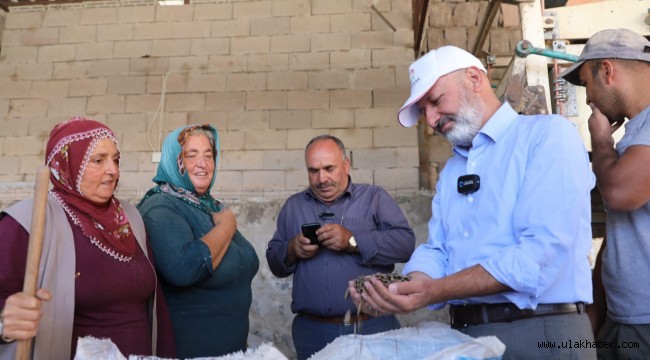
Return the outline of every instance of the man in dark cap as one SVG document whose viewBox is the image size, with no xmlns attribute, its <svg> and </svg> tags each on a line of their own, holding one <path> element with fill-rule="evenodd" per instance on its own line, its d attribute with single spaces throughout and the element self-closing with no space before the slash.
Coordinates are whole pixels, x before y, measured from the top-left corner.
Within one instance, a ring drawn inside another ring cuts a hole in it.
<svg viewBox="0 0 650 360">
<path fill-rule="evenodd" d="M 604 287 L 606 299 L 596 297 L 593 304 L 604 304 L 589 310 L 598 340 L 615 345 L 598 349 L 598 359 L 650 359 L 650 308 L 647 304 L 650 299 L 650 279 L 647 275 L 650 268 L 650 76 L 650 43 L 645 37 L 626 29 L 608 29 L 596 33 L 588 40 L 577 62 L 560 75 L 570 83 L 586 87 L 587 101 L 593 111 L 588 121 L 592 147 L 592 161 L 597 183 L 607 209 L 606 232 L 606 242 L 601 249 L 597 269 L 602 265 L 602 274 L 594 273 L 594 288 Z M 627 120 L 624 135 L 616 145 L 612 134 Z"/>
</svg>

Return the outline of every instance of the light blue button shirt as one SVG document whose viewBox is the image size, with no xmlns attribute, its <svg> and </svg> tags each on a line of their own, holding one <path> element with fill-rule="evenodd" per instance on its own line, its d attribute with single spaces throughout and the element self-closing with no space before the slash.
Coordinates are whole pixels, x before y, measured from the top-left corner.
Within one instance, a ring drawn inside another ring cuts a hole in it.
<svg viewBox="0 0 650 360">
<path fill-rule="evenodd" d="M 453 156 L 449 159 L 440 175 L 432 205 L 432 217 L 429 223 L 428 242 L 418 247 L 404 268 L 403 273 L 418 271 L 426 273 L 433 278 L 440 278 L 479 264 L 498 281 L 510 287 L 513 291 L 487 296 L 449 301 L 450 304 L 512 302 L 520 308 L 533 308 L 542 303 L 592 302 L 591 268 L 588 259 L 592 241 L 590 191 L 596 182 L 590 167 L 587 153 L 576 129 L 568 120 L 558 115 L 544 116 L 519 116 L 508 104 L 504 104 L 489 120 L 474 139 L 471 148 L 455 147 Z M 480 190 L 466 196 L 457 192 L 457 177 L 468 174 L 480 175 Z M 429 305 L 433 309 L 443 308 L 445 303 Z"/>
</svg>

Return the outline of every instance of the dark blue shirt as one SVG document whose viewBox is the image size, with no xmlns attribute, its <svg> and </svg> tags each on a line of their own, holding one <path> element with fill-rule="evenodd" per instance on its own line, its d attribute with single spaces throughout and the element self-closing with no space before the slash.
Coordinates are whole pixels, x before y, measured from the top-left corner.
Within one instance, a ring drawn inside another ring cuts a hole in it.
<svg viewBox="0 0 650 360">
<path fill-rule="evenodd" d="M 339 198 L 329 205 L 316 198 L 309 189 L 289 197 L 281 210 L 277 220 L 277 229 L 267 248 L 266 257 L 271 270 L 277 277 L 286 277 L 293 274 L 292 311 L 327 317 L 342 316 L 348 309 L 357 311 L 351 300 L 344 298 L 349 280 L 365 275 L 377 273 L 388 273 L 394 270 L 394 264 L 407 261 L 415 248 L 415 236 L 400 208 L 387 192 L 380 187 L 350 182 L 349 186 Z M 302 224 L 315 222 L 322 224 L 331 223 L 339 224 L 351 231 L 357 242 L 359 252 L 337 252 L 322 247 L 312 259 L 301 259 L 291 266 L 286 266 L 287 247 L 290 240 L 300 233 Z"/>
</svg>

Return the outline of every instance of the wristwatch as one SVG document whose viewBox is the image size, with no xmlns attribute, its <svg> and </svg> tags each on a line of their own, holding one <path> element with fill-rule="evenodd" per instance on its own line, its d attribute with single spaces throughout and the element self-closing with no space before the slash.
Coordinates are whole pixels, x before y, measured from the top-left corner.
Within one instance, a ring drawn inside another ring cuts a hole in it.
<svg viewBox="0 0 650 360">
<path fill-rule="evenodd" d="M 357 243 L 354 237 L 355 236 L 351 236 L 348 240 L 349 246 L 352 250 L 352 251 L 356 252 L 357 250 Z"/>
</svg>

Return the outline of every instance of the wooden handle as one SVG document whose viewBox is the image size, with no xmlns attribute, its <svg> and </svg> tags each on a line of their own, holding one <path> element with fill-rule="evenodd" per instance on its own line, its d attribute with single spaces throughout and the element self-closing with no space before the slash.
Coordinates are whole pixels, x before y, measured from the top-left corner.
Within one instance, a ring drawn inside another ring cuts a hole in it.
<svg viewBox="0 0 650 360">
<path fill-rule="evenodd" d="M 49 178 L 50 172 L 48 167 L 43 165 L 38 168 L 36 174 L 32 218 L 27 257 L 25 276 L 23 288 L 24 293 L 31 296 L 35 296 L 37 288 L 40 261 L 43 245 L 46 218 L 47 196 L 49 188 Z M 18 341 L 17 346 L 15 360 L 26 360 L 30 358 L 33 339 Z"/>
</svg>

